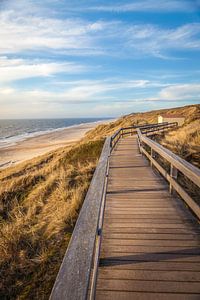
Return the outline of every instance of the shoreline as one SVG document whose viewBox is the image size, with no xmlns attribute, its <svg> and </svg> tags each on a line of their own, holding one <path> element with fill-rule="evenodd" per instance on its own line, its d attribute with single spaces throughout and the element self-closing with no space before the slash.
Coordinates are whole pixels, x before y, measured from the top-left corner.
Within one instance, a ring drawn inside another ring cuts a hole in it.
<svg viewBox="0 0 200 300">
<path fill-rule="evenodd" d="M 8 138 L 3 138 L 3 140 L 0 139 L 0 149 L 5 148 L 7 148 L 11 146 L 14 146 L 20 142 L 26 141 L 27 140 L 31 138 L 37 137 L 61 131 L 67 129 L 80 127 L 80 128 L 85 125 L 97 124 L 96 125 L 100 124 L 108 122 L 106 121 L 110 122 L 116 119 L 103 119 L 105 120 L 101 120 L 90 122 L 77 124 L 66 126 L 68 127 L 60 127 L 52 129 L 47 129 L 47 130 L 31 132 L 17 135 L 6 137 Z"/>
<path fill-rule="evenodd" d="M 6 169 L 11 166 L 17 165 L 19 163 L 36 157 L 65 146 L 71 146 L 79 140 L 84 137 L 85 133 L 101 124 L 105 124 L 109 123 L 113 121 L 113 119 L 109 120 L 105 120 L 88 123 L 70 126 L 59 130 L 56 129 L 48 133 L 41 134 L 36 136 L 30 137 L 24 140 L 16 142 L 14 145 L 7 146 L 3 146 L 0 150 L 0 170 Z"/>
</svg>

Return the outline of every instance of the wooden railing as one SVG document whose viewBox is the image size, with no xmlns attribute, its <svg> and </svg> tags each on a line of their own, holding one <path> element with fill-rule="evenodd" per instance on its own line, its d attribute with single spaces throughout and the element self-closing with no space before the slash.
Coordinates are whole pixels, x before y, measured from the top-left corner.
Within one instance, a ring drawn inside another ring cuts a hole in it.
<svg viewBox="0 0 200 300">
<path fill-rule="evenodd" d="M 200 170 L 196 167 L 189 163 L 161 145 L 147 137 L 142 133 L 141 129 L 137 129 L 139 148 L 140 148 L 140 152 L 144 154 L 150 161 L 151 165 L 155 167 L 161 174 L 169 183 L 170 194 L 174 190 L 179 194 L 196 216 L 200 219 L 200 207 L 191 197 L 180 184 L 177 179 L 178 179 L 178 173 L 180 172 L 197 186 L 200 187 Z M 168 172 L 159 164 L 158 160 L 155 159 L 156 153 L 160 155 L 159 156 L 170 164 L 170 172 Z M 147 151 L 146 146 L 150 148 L 150 153 Z"/>
<path fill-rule="evenodd" d="M 50 298 L 52 300 L 62 300 L 66 299 L 71 300 L 75 300 L 86 299 L 88 295 L 90 276 L 92 276 L 94 284 L 96 279 L 96 267 L 98 264 L 98 249 L 100 249 L 100 241 L 101 229 L 103 221 L 103 217 L 107 178 L 110 150 L 110 138 L 107 138 L 104 145 L 100 158 L 91 183 L 82 207 L 72 235 L 71 240 L 65 255 L 55 282 Z M 92 273 L 92 268 L 94 271 L 94 276 Z"/>
<path fill-rule="evenodd" d="M 177 122 L 174 122 L 170 123 L 162 123 L 158 126 L 150 127 L 141 128 L 141 133 L 147 135 L 145 136 L 150 136 L 161 131 L 163 132 L 169 129 L 172 129 L 178 126 L 178 123 Z"/>
<path fill-rule="evenodd" d="M 198 217 L 200 216 L 199 207 L 176 181 L 177 174 L 178 170 L 188 177 L 196 184 L 200 187 L 200 171 L 171 152 L 142 134 L 142 130 L 155 129 L 154 132 L 165 126 L 169 128 L 169 123 L 165 124 L 155 124 L 122 128 L 116 132 L 113 136 L 106 139 L 100 158 L 88 191 L 86 196 L 77 221 L 67 250 L 56 279 L 50 298 L 50 300 L 62 300 L 66 299 L 73 300 L 78 300 L 95 299 L 95 292 L 99 257 L 101 241 L 101 235 L 103 223 L 105 202 L 109 167 L 109 160 L 110 154 L 119 140 L 119 139 L 128 134 L 132 134 L 137 132 L 140 151 L 147 156 L 151 162 L 170 183 L 170 190 L 175 189 L 186 202 L 191 209 L 195 212 Z M 169 175 L 158 163 L 154 158 L 154 152 L 157 152 L 171 163 L 171 171 Z M 151 149 L 151 155 L 145 150 L 144 145 L 148 145 Z"/>
<path fill-rule="evenodd" d="M 170 123 L 166 122 L 162 122 L 164 123 L 147 124 L 143 125 L 136 125 L 127 127 L 123 127 L 116 131 L 111 138 L 111 150 L 113 150 L 115 146 L 118 142 L 120 138 L 130 134 L 136 134 L 138 128 L 140 128 L 145 134 L 145 129 L 146 131 L 146 132 L 150 132 L 154 133 L 157 131 L 170 129 L 177 126 L 178 125 L 177 122 Z"/>
</svg>

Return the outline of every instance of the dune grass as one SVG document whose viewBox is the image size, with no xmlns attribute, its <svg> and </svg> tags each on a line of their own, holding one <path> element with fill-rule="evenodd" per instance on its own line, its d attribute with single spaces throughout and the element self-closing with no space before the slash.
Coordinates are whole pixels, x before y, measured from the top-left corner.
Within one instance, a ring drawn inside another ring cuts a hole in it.
<svg viewBox="0 0 200 300">
<path fill-rule="evenodd" d="M 62 149 L 41 157 L 0 172 L 0 254 L 1 274 L 0 299 L 48 299 L 51 289 L 65 252 L 79 212 L 102 148 L 103 144 L 103 140 L 98 140 L 79 144 L 71 149 L 67 148 Z"/>
<path fill-rule="evenodd" d="M 177 129 L 171 130 L 169 132 L 159 135 L 155 138 L 158 142 L 176 154 L 200 169 L 200 119 L 198 119 L 181 127 Z M 200 205 L 200 188 L 195 185 L 190 179 L 182 175 L 184 174 L 179 173 L 178 180 L 179 184 L 184 187 L 188 194 Z"/>
<path fill-rule="evenodd" d="M 166 147 L 183 158 L 196 166 L 200 168 L 200 119 L 174 130 L 169 131 L 168 133 L 164 134 L 164 136 L 158 139 L 159 142 L 165 147 Z"/>
<path fill-rule="evenodd" d="M 98 139 L 98 138 L 113 134 L 114 132 L 122 127 L 125 127 L 140 124 L 145 125 L 143 124 L 148 124 L 157 123 L 158 121 L 158 117 L 159 115 L 164 113 L 168 113 L 172 115 L 174 114 L 178 114 L 181 116 L 185 117 L 185 125 L 193 123 L 196 120 L 200 120 L 200 105 L 189 105 L 191 106 L 187 106 L 176 108 L 157 110 L 141 113 L 135 113 L 121 117 L 117 121 L 106 124 L 106 125 L 102 124 L 93 129 L 87 133 L 86 137 L 89 139 Z"/>
</svg>

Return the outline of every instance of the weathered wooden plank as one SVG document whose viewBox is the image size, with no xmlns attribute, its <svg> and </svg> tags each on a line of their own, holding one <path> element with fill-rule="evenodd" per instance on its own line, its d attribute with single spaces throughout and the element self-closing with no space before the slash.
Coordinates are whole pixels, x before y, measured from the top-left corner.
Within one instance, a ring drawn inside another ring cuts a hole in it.
<svg viewBox="0 0 200 300">
<path fill-rule="evenodd" d="M 171 262 L 169 261 L 180 262 L 196 262 L 200 263 L 200 258 L 199 254 L 194 254 L 188 253 L 186 252 L 191 252 L 189 248 L 184 250 L 177 250 L 172 253 L 172 251 L 169 253 L 165 253 L 153 252 L 151 253 L 147 252 L 129 253 L 125 252 L 121 252 L 109 251 L 109 254 L 106 250 L 106 252 L 102 251 L 101 254 L 101 258 L 112 261 L 118 261 L 118 264 L 126 264 L 124 263 L 129 262 L 131 261 L 136 263 L 134 264 L 138 264 L 141 262 L 155 262 L 164 261 Z"/>
<path fill-rule="evenodd" d="M 109 220 L 111 218 L 119 218 L 124 220 L 124 219 L 136 221 L 136 220 L 141 222 L 145 222 L 146 219 L 148 223 L 151 223 L 152 220 L 158 220 L 158 222 L 159 222 L 163 221 L 165 224 L 165 221 L 169 222 L 171 219 L 171 222 L 175 222 L 176 220 L 180 222 L 181 221 L 185 222 L 189 221 L 193 222 L 193 221 L 192 217 L 190 220 L 189 218 L 187 219 L 183 217 L 178 217 L 174 214 L 175 215 L 162 215 L 160 214 L 159 216 L 154 214 L 155 215 L 139 215 L 139 216 L 136 214 L 110 214 L 112 215 L 107 214 L 105 217 Z"/>
<path fill-rule="evenodd" d="M 119 207 L 124 206 L 137 207 L 135 206 L 142 207 L 149 207 L 160 206 L 165 207 L 163 206 L 178 207 L 176 206 L 181 207 L 185 210 L 185 206 L 183 203 L 176 201 L 172 202 L 174 201 L 171 199 L 159 200 L 161 199 L 126 199 L 126 194 L 123 198 L 123 196 L 119 198 L 115 199 L 114 198 L 108 199 L 107 198 L 107 203 L 106 207 Z"/>
<path fill-rule="evenodd" d="M 109 183 L 112 184 L 116 184 L 116 185 L 120 183 L 126 186 L 127 185 L 133 184 L 132 183 L 133 179 L 134 181 L 134 185 L 137 184 L 135 185 L 143 183 L 147 184 L 150 183 L 160 184 L 158 183 L 165 185 L 167 184 L 164 182 L 165 181 L 160 179 L 160 180 L 152 178 L 143 179 L 141 183 L 141 180 L 135 179 L 133 178 L 131 179 L 127 177 L 128 178 L 124 178 L 124 182 L 122 183 L 122 180 L 121 182 L 120 178 L 109 178 Z"/>
<path fill-rule="evenodd" d="M 104 233 L 108 233 L 112 232 L 112 233 L 116 232 L 121 233 L 140 233 L 147 234 L 151 233 L 156 234 L 192 234 L 196 233 L 196 234 L 200 235 L 200 230 L 197 228 L 173 228 L 153 228 L 149 226 L 147 227 L 137 227 L 137 228 L 129 226 L 128 227 L 114 226 L 110 226 L 106 224 L 104 224 L 103 231 Z"/>
<path fill-rule="evenodd" d="M 170 208 L 171 210 L 175 210 L 177 209 L 185 215 L 186 218 L 187 214 L 189 217 L 189 214 L 184 213 L 184 211 L 185 207 L 181 205 L 177 204 L 167 203 L 160 204 L 156 203 L 148 203 L 144 204 L 140 203 L 127 203 L 127 202 L 122 200 L 122 203 L 118 202 L 119 203 L 108 203 L 106 208 L 106 212 L 110 214 L 119 212 L 120 214 L 120 209 L 124 210 L 125 212 L 129 210 L 129 214 L 134 214 L 136 209 L 137 211 L 141 209 L 148 210 L 149 208 L 154 209 L 155 208 L 162 210 L 163 214 L 167 214 L 169 215 L 171 213 Z M 154 214 L 158 213 L 156 212 L 156 210 Z M 169 213 L 168 211 L 169 209 Z"/>
<path fill-rule="evenodd" d="M 144 214 L 152 216 L 150 215 L 152 215 L 154 211 L 152 210 L 148 210 L 148 208 L 146 209 L 141 210 L 139 209 L 135 209 L 133 210 L 135 214 L 140 215 L 144 215 Z M 121 211 L 122 214 L 129 214 L 130 210 L 131 209 L 126 209 L 124 207 Z M 160 210 L 158 208 L 156 212 L 157 216 L 162 215 L 163 215 L 163 210 Z M 175 210 L 166 210 L 166 213 L 170 213 L 175 215 Z M 109 211 L 113 212 L 111 213 L 118 212 L 119 210 L 115 208 L 111 208 L 113 209 Z M 178 213 L 181 214 L 181 211 Z"/>
<path fill-rule="evenodd" d="M 145 224 L 145 223 L 141 221 L 140 223 L 132 223 L 126 220 L 122 223 L 117 222 L 117 221 L 115 222 L 111 220 L 109 220 L 109 224 L 105 224 L 104 227 L 104 228 L 117 227 L 126 228 L 131 226 L 135 228 L 147 228 L 150 226 L 149 224 Z M 169 224 L 157 223 L 159 224 L 153 223 L 155 224 L 151 224 L 151 227 L 153 229 L 161 228 L 165 228 L 172 229 L 170 228 L 179 229 L 193 229 L 194 226 L 191 224 Z"/>
<path fill-rule="evenodd" d="M 163 190 L 161 191 L 135 191 L 132 193 L 127 194 L 123 194 L 124 199 L 139 199 L 146 200 L 144 199 L 150 200 L 154 199 L 159 201 L 167 199 L 174 199 L 176 201 L 177 201 L 175 197 L 173 198 L 172 197 L 169 193 L 168 191 Z M 122 195 L 118 193 L 119 194 L 113 195 L 115 196 L 107 194 L 107 199 L 116 199 L 121 198 Z"/>
<path fill-rule="evenodd" d="M 116 270 L 149 270 L 154 271 L 158 270 L 167 271 L 194 271 L 199 272 L 200 268 L 200 262 L 196 262 L 178 261 L 180 262 L 174 261 L 167 261 L 169 260 L 163 261 L 154 261 L 156 262 L 148 261 L 136 261 L 122 260 L 106 259 L 106 258 L 100 260 L 100 269 L 104 269 L 109 270 L 107 269 Z"/>
<path fill-rule="evenodd" d="M 104 238 L 102 244 L 106 247 L 110 245 L 115 246 L 123 245 L 123 246 L 127 245 L 144 246 L 157 246 L 161 247 L 164 246 L 181 247 L 185 249 L 186 249 L 187 246 L 191 247 L 196 246 L 200 246 L 200 239 L 198 240 L 179 240 L 175 239 L 173 240 L 167 239 L 169 240 L 163 239 L 165 240 L 157 239 L 134 239 L 130 237 L 128 237 L 128 239 L 126 234 L 126 239 L 122 233 L 119 237 L 119 235 L 114 238 L 111 237 L 111 235 L 104 235 Z"/>
<path fill-rule="evenodd" d="M 148 178 L 151 176 L 153 176 L 153 178 L 156 178 L 156 175 L 153 169 L 149 169 L 149 165 L 147 160 L 145 167 L 138 167 L 134 166 L 133 168 L 112 168 L 110 169 L 110 173 L 111 177 L 119 175 L 120 173 L 124 175 L 123 176 L 127 177 L 130 176 L 134 178 L 137 176 L 136 169 L 139 174 L 143 175 Z M 111 161 L 112 163 L 112 158 Z"/>
<path fill-rule="evenodd" d="M 109 186 L 117 187 L 121 187 L 121 185 L 124 189 L 126 188 L 131 190 L 134 189 L 135 191 L 135 187 L 144 187 L 149 186 L 158 187 L 157 189 L 157 191 L 159 187 L 161 189 L 166 188 L 166 191 L 168 186 L 165 182 L 165 184 L 162 182 L 158 183 L 160 182 L 150 181 L 141 181 L 143 182 L 139 181 L 140 180 L 134 182 L 134 185 L 131 184 L 125 181 L 123 184 L 120 180 L 117 182 L 118 181 L 114 182 L 109 182 L 110 184 Z M 145 189 L 144 190 L 145 192 Z"/>
<path fill-rule="evenodd" d="M 140 292 L 114 291 L 110 291 L 98 290 L 97 293 L 95 300 L 114 300 L 112 299 L 118 300 L 131 300 L 135 299 L 142 300 L 199 300 L 199 296 L 198 294 L 178 293 L 158 293 L 152 292 L 154 293 L 148 292 L 149 293 L 144 292 Z"/>
<path fill-rule="evenodd" d="M 106 212 L 109 214 L 116 213 L 120 213 L 120 210 L 123 210 L 125 212 L 129 212 L 129 214 L 136 214 L 139 210 L 157 209 L 156 211 L 152 213 L 152 215 L 156 215 L 158 211 L 159 213 L 161 210 L 163 214 L 170 215 L 172 212 L 172 210 L 176 211 L 177 209 L 180 213 L 186 217 L 191 216 L 193 215 L 185 212 L 186 207 L 183 206 L 183 205 L 168 203 L 159 204 L 157 203 L 144 203 L 146 204 L 138 203 L 127 203 L 127 202 L 122 200 L 122 201 L 117 203 L 113 202 L 112 203 L 108 203 L 106 207 Z"/>
<path fill-rule="evenodd" d="M 114 290 L 119 291 L 148 292 L 177 293 L 199 293 L 200 295 L 200 286 L 199 282 L 183 282 L 161 281 L 160 280 L 159 285 L 157 281 L 150 280 L 144 281 L 146 280 L 131 280 L 103 279 L 99 279 L 97 286 L 98 291 L 99 290 Z"/>
<path fill-rule="evenodd" d="M 117 279 L 134 280 L 134 279 L 138 280 L 142 280 L 169 281 L 177 281 L 196 282 L 200 282 L 200 272 L 190 271 L 161 271 L 155 270 L 157 271 L 147 270 L 115 270 L 104 268 L 100 268 L 99 273 L 99 278 L 104 279 Z"/>
<path fill-rule="evenodd" d="M 158 241 L 164 241 L 166 240 L 173 243 L 173 241 L 179 241 L 184 244 L 186 242 L 190 242 L 195 244 L 193 245 L 196 245 L 200 243 L 200 239 L 199 234 L 190 234 L 192 233 L 184 234 L 177 234 L 169 233 L 171 234 L 157 233 L 123 233 L 111 232 L 113 231 L 107 232 L 106 231 L 103 233 L 104 239 L 108 239 L 107 238 L 120 240 L 125 239 L 129 239 L 137 241 L 137 240 L 150 242 L 151 240 Z"/>
<path fill-rule="evenodd" d="M 123 216 L 123 214 L 119 216 L 105 216 L 105 222 L 107 221 L 111 224 L 116 223 L 120 224 L 129 222 L 128 223 L 133 226 L 132 224 L 138 224 L 143 223 L 141 224 L 146 224 L 146 226 L 149 226 L 149 224 L 154 226 L 154 224 L 183 224 L 187 226 L 187 224 L 191 224 L 191 220 L 187 219 L 181 220 L 167 219 L 161 218 L 149 218 L 151 219 L 146 218 L 140 219 L 142 218 L 132 218 L 132 216 L 128 217 L 128 216 L 124 214 Z"/>
<path fill-rule="evenodd" d="M 132 201 L 123 199 L 123 196 L 122 198 L 115 201 L 116 200 L 108 200 L 107 202 L 108 208 L 111 207 L 115 208 L 113 207 L 119 208 L 127 206 L 132 208 L 136 210 L 138 205 L 138 209 L 146 208 L 151 208 L 158 207 L 156 208 L 162 207 L 160 208 L 166 207 L 166 210 L 175 209 L 180 209 L 185 212 L 186 215 L 187 211 L 186 209 L 185 211 L 186 206 L 181 203 L 176 202 L 174 203 L 169 200 L 168 202 L 168 200 L 164 202 L 161 201 L 151 200 L 150 199 L 143 202 L 142 198 L 141 200 L 133 200 Z"/>
<path fill-rule="evenodd" d="M 198 246 L 195 247 L 191 246 L 164 246 L 148 245 L 142 246 L 126 244 L 120 244 L 107 243 L 103 243 L 102 246 L 102 252 L 108 253 L 112 252 L 113 253 L 129 253 L 133 254 L 138 253 L 159 254 L 163 253 L 167 254 L 178 255 L 179 253 L 185 255 L 199 255 L 199 260 L 200 258 L 200 247 Z"/>
<path fill-rule="evenodd" d="M 168 213 L 183 212 L 183 208 L 180 206 L 176 206 L 178 207 L 171 207 L 164 210 L 161 206 L 161 208 L 159 207 L 134 207 L 132 210 L 132 212 L 137 213 L 151 212 L 156 213 L 156 214 L 160 212 L 161 213 L 166 212 Z M 121 208 L 115 208 L 115 211 L 121 212 L 125 211 L 123 212 L 129 211 L 130 213 L 130 208 L 123 207 L 123 209 Z"/>
<path fill-rule="evenodd" d="M 107 219 L 114 218 L 125 218 L 135 220 L 140 220 L 145 222 L 145 220 L 149 220 L 147 221 L 149 222 L 156 219 L 161 220 L 164 222 L 166 220 L 178 221 L 178 222 L 182 221 L 183 222 L 192 221 L 195 219 L 188 217 L 186 218 L 183 214 L 178 216 L 177 216 L 174 214 L 158 214 L 160 215 L 154 214 L 150 215 L 146 214 L 141 215 L 140 213 L 139 217 L 137 213 L 129 213 L 128 211 L 121 213 L 118 211 L 112 211 L 112 213 L 107 210 L 105 216 L 105 218 L 109 218 Z"/>
<path fill-rule="evenodd" d="M 133 193 L 139 191 L 146 191 L 144 190 L 149 191 L 149 190 L 154 191 L 159 191 L 166 190 L 166 187 L 160 187 L 162 186 L 158 187 L 157 185 L 155 186 L 150 185 L 148 186 L 135 186 L 131 188 L 132 187 L 124 187 L 126 188 L 122 187 L 117 188 L 115 187 L 113 188 L 109 187 L 107 193 L 109 193 L 115 195 L 121 193 L 119 194 L 126 193 Z"/>
<path fill-rule="evenodd" d="M 172 198 L 169 194 L 165 194 L 163 193 L 165 192 L 167 193 L 167 191 L 163 190 L 159 191 L 155 190 L 155 191 L 150 191 L 151 192 L 152 192 L 152 195 L 149 195 L 149 191 L 145 191 L 140 191 L 144 194 L 138 195 L 138 191 L 135 191 L 131 193 L 118 193 L 114 195 L 110 194 L 107 194 L 107 202 L 112 202 L 110 201 L 117 202 L 115 203 L 122 201 L 120 200 L 126 201 L 132 203 L 157 203 L 178 203 L 184 205 L 184 202 L 179 199 Z"/>
</svg>

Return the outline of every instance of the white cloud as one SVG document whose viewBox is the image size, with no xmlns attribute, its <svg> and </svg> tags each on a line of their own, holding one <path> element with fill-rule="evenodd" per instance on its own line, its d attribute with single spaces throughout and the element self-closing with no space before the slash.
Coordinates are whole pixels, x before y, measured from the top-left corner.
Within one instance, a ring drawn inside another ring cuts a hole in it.
<svg viewBox="0 0 200 300">
<path fill-rule="evenodd" d="M 83 51 L 89 49 L 98 50 L 96 46 L 93 42 L 96 32 L 101 31 L 106 27 L 106 23 L 100 21 L 94 22 L 89 22 L 78 19 L 68 19 L 46 18 L 45 16 L 23 15 L 23 10 L 22 13 L 11 10 L 5 10 L 0 13 L 0 38 L 1 42 L 0 47 L 0 53 L 15 53 L 28 50 L 37 51 L 46 50 L 52 50 L 56 51 L 69 49 L 73 50 L 82 49 Z"/>
<path fill-rule="evenodd" d="M 144 80 L 137 80 L 133 81 L 129 80 L 116 82 L 88 80 L 83 81 L 66 82 L 66 88 L 62 91 L 58 92 L 35 89 L 35 90 L 18 90 L 7 86 L 0 88 L 0 117 L 37 117 L 37 113 L 41 116 L 48 114 L 51 116 L 59 116 L 69 115 L 70 108 L 77 115 L 84 115 L 93 114 L 95 115 L 102 114 L 106 115 L 123 114 L 133 111 L 140 110 L 142 106 L 147 107 L 150 105 L 163 105 L 172 101 L 187 101 L 188 103 L 200 100 L 200 84 L 179 84 L 169 85 L 156 82 L 152 82 Z M 157 87 L 156 91 L 153 92 L 152 87 Z M 151 97 L 146 96 L 151 93 Z"/>
<path fill-rule="evenodd" d="M 162 100 L 182 100 L 187 99 L 191 100 L 195 99 L 200 101 L 200 85 L 199 83 L 197 84 L 187 84 L 173 85 L 165 88 L 161 90 L 159 94 L 159 98 Z"/>
<path fill-rule="evenodd" d="M 9 87 L 4 87 L 0 89 L 0 99 L 1 103 L 6 102 L 14 102 L 18 103 L 18 101 L 33 102 L 37 101 L 39 106 L 39 102 L 72 103 L 80 103 L 100 101 L 106 97 L 111 97 L 107 94 L 111 91 L 119 91 L 123 89 L 126 90 L 143 89 L 154 84 L 146 80 L 130 80 L 124 81 L 112 82 L 89 80 L 84 80 L 82 81 L 78 81 L 62 83 L 66 85 L 66 88 L 59 92 L 55 92 L 36 89 L 34 90 L 16 90 Z"/>
<path fill-rule="evenodd" d="M 3 87 L 5 88 L 0 88 L 0 94 L 2 97 L 6 95 L 10 95 L 14 94 L 15 90 L 9 87 Z M 2 99 L 3 101 L 3 98 Z"/>
<path fill-rule="evenodd" d="M 147 81 L 148 80 L 138 80 L 132 81 L 130 80 L 118 82 L 104 82 L 92 80 L 84 81 L 66 82 L 66 88 L 62 91 L 58 92 L 35 89 L 36 90 L 18 90 L 8 87 L 10 86 L 0 88 L 0 99 L 1 103 L 27 103 L 38 103 L 38 108 L 41 103 L 63 103 L 67 104 L 84 103 L 92 103 L 106 101 L 107 98 L 114 102 L 117 106 L 122 101 L 117 99 L 116 95 L 120 92 L 125 94 L 124 102 L 128 103 L 134 101 L 141 101 L 176 100 L 193 99 L 197 100 L 200 96 L 200 84 L 182 84 L 170 85 Z M 152 93 L 152 87 L 161 88 L 160 92 L 155 92 L 155 97 L 144 97 L 148 92 L 148 91 Z M 135 94 L 135 99 L 129 100 L 131 95 Z M 141 95 L 139 100 L 136 95 Z M 108 92 L 116 92 L 117 94 L 110 93 Z"/>
<path fill-rule="evenodd" d="M 136 0 L 133 2 L 127 1 L 126 3 L 120 4 L 119 2 L 114 5 L 103 5 L 95 6 L 90 8 L 91 10 L 95 10 L 111 12 L 153 12 L 161 12 L 186 11 L 194 11 L 199 8 L 198 7 L 198 3 L 194 1 L 188 0 L 190 1 L 184 0 L 167 0 L 169 1 L 163 0 Z"/>
<path fill-rule="evenodd" d="M 198 37 L 200 30 L 200 23 L 185 24 L 176 28 L 170 28 L 170 23 L 168 28 L 163 28 L 150 24 L 144 24 L 134 25 L 120 21 L 103 21 L 99 20 L 93 21 L 88 21 L 78 18 L 67 18 L 60 19 L 56 16 L 46 17 L 46 15 L 38 15 L 35 10 L 33 14 L 18 10 L 14 10 L 3 10 L 0 14 L 0 55 L 2 55 L 25 52 L 31 53 L 36 52 L 41 54 L 51 52 L 57 54 L 80 55 L 78 56 L 91 55 L 126 56 L 131 57 L 149 55 L 162 58 L 168 58 L 167 53 L 172 50 L 177 50 L 181 51 L 187 49 L 196 50 L 200 48 L 200 41 Z M 168 1 L 162 2 L 163 7 L 169 5 Z M 152 5 L 152 1 L 145 1 L 146 5 Z M 141 6 L 141 1 L 133 5 Z"/>
<path fill-rule="evenodd" d="M 166 86 L 161 88 L 161 90 L 157 92 L 155 92 L 153 96 L 149 97 L 145 97 L 141 96 L 141 98 L 135 99 L 133 100 L 138 102 L 143 101 L 151 101 L 157 103 L 155 102 L 162 101 L 160 102 L 169 101 L 185 101 L 183 100 L 192 101 L 199 101 L 200 103 L 200 83 L 187 83 L 183 84 L 166 84 Z"/>
<path fill-rule="evenodd" d="M 122 34 L 127 41 L 126 46 L 131 50 L 135 50 L 138 55 L 144 54 L 162 58 L 167 58 L 166 52 L 167 53 L 173 50 L 183 51 L 184 49 L 196 50 L 200 49 L 200 39 L 197 37 L 200 32 L 200 23 L 194 23 L 181 26 L 177 28 L 170 29 L 164 29 L 154 26 L 150 24 L 140 25 L 134 25 L 126 28 L 126 30 Z"/>
<path fill-rule="evenodd" d="M 11 81 L 28 78 L 37 77 L 46 77 L 51 76 L 54 74 L 65 72 L 63 73 L 78 73 L 86 71 L 86 67 L 70 62 L 69 63 L 65 62 L 43 62 L 35 60 L 28 60 L 17 58 L 19 59 L 9 59 L 4 56 L 0 57 L 0 84 Z"/>
</svg>

